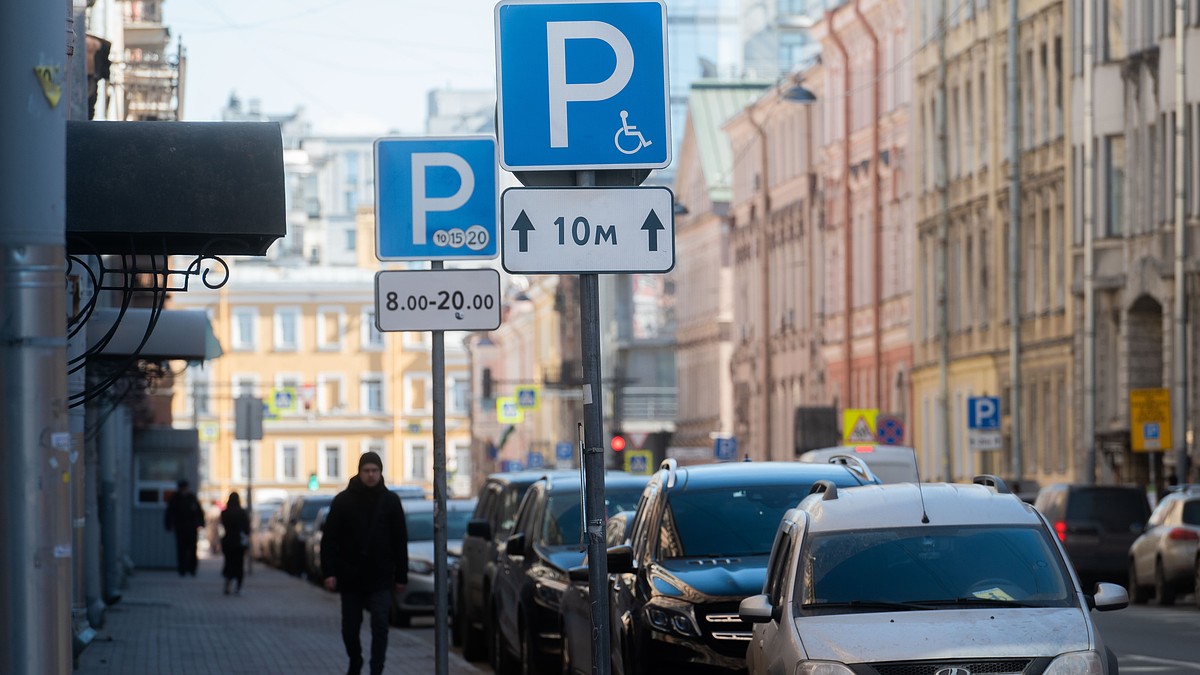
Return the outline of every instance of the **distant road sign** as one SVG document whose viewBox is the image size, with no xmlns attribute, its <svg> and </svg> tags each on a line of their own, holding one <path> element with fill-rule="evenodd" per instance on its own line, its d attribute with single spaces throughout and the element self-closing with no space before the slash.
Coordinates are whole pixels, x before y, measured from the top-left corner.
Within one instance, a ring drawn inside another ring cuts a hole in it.
<svg viewBox="0 0 1200 675">
<path fill-rule="evenodd" d="M 627 188 L 511 188 L 504 191 L 501 202 L 502 262 L 504 269 L 512 273 L 552 274 L 565 273 L 666 273 L 675 265 L 674 226 L 674 196 L 668 188 L 655 186 Z"/>
<path fill-rule="evenodd" d="M 843 413 L 843 429 L 845 442 L 851 444 L 874 444 L 876 440 L 876 421 L 879 413 L 878 409 L 845 409 Z"/>
<path fill-rule="evenodd" d="M 631 450 L 624 453 L 624 468 L 628 473 L 636 475 L 649 475 L 652 473 L 651 466 L 653 459 L 653 455 L 652 451 L 646 450 Z"/>
<path fill-rule="evenodd" d="M 714 456 L 717 461 L 730 461 L 736 458 L 738 445 L 735 437 L 714 438 Z"/>
<path fill-rule="evenodd" d="M 890 415 L 884 416 L 882 415 L 877 418 L 876 424 L 877 428 L 877 439 L 880 444 L 889 445 L 902 445 L 905 433 L 903 422 L 900 418 Z"/>
<path fill-rule="evenodd" d="M 495 142 L 490 136 L 463 136 L 459 137 L 381 138 L 375 142 L 376 226 L 376 255 L 381 260 L 431 260 L 488 259 L 496 257 L 497 172 Z"/>
<path fill-rule="evenodd" d="M 535 411 L 540 408 L 541 394 L 541 387 L 538 385 L 518 385 L 514 391 L 514 395 L 518 402 L 518 406 L 525 410 Z"/>
<path fill-rule="evenodd" d="M 558 442 L 556 445 L 556 459 L 560 461 L 570 461 L 572 458 L 574 445 L 569 442 Z"/>
<path fill-rule="evenodd" d="M 540 468 L 544 467 L 544 459 L 542 454 L 537 451 L 530 451 L 527 455 L 527 462 L 526 466 L 531 469 Z"/>
<path fill-rule="evenodd" d="M 494 330 L 500 326 L 500 280 L 498 271 L 491 269 L 445 269 L 441 270 L 388 270 L 378 272 L 375 277 L 376 328 L 381 331 Z"/>
<path fill-rule="evenodd" d="M 524 422 L 524 412 L 519 406 L 515 397 L 498 397 L 496 400 L 497 422 L 504 424 L 514 424 Z"/>
<path fill-rule="evenodd" d="M 1131 450 L 1139 452 L 1165 450 L 1173 447 L 1170 391 L 1164 388 L 1130 389 L 1130 412 Z"/>
<path fill-rule="evenodd" d="M 500 165 L 509 170 L 640 168 L 664 168 L 671 163 L 666 4 L 660 0 L 620 0 L 604 2 L 547 2 L 540 0 L 502 0 L 495 7 L 497 87 L 497 134 L 500 146 Z"/>
<path fill-rule="evenodd" d="M 1001 413 L 999 397 L 982 397 L 968 397 L 968 428 L 974 430 L 999 430 L 1001 426 Z"/>
</svg>

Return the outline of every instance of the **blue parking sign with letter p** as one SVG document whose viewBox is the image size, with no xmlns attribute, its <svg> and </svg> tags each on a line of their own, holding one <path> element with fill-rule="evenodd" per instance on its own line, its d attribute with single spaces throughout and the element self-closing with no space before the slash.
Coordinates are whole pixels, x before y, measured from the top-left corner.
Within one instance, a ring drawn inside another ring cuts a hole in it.
<svg viewBox="0 0 1200 675">
<path fill-rule="evenodd" d="M 511 170 L 638 168 L 665 168 L 671 161 L 665 3 L 661 0 L 609 0 L 605 2 L 551 2 L 544 0 L 502 0 L 496 5 L 497 123 L 501 167 Z"/>
<path fill-rule="evenodd" d="M 498 254 L 496 238 L 498 202 L 495 142 L 490 136 L 463 136 L 442 138 L 382 138 L 375 142 L 376 186 L 376 255 L 381 260 L 446 260 L 495 258 Z"/>
</svg>

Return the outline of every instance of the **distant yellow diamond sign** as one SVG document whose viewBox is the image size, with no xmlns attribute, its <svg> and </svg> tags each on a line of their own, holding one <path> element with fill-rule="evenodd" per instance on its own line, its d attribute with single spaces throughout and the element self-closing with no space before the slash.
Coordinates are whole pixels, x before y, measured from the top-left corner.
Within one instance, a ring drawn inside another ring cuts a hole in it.
<svg viewBox="0 0 1200 675">
<path fill-rule="evenodd" d="M 1170 392 L 1165 388 L 1153 388 L 1151 389 L 1134 389 L 1130 391 L 1130 415 L 1131 449 L 1136 452 L 1157 451 L 1168 449 L 1172 447 Z"/>
<path fill-rule="evenodd" d="M 524 418 L 524 411 L 519 405 L 517 398 L 513 396 L 507 397 L 498 397 L 496 400 L 496 408 L 497 422 L 504 424 L 514 424 L 523 422 Z"/>
<path fill-rule="evenodd" d="M 845 409 L 843 413 L 843 426 L 844 432 L 843 437 L 848 444 L 876 444 L 876 420 L 879 414 L 879 409 Z"/>
</svg>

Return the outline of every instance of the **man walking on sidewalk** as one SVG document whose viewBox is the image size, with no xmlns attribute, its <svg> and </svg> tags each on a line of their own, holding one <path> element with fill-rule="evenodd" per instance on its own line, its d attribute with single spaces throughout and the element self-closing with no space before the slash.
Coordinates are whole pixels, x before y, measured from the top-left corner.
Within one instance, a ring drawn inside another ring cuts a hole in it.
<svg viewBox="0 0 1200 675">
<path fill-rule="evenodd" d="M 390 612 L 393 594 L 402 592 L 406 586 L 408 567 L 406 523 L 400 499 L 385 487 L 382 477 L 382 460 L 376 452 L 366 452 L 360 458 L 357 476 L 350 479 L 348 487 L 334 498 L 323 528 L 321 559 L 325 589 L 341 593 L 342 635 L 349 662 L 348 675 L 356 675 L 362 671 L 363 659 L 359 634 L 364 609 L 370 613 L 372 634 L 370 669 L 371 675 L 380 675 L 383 671 L 386 654 Z"/>
<path fill-rule="evenodd" d="M 197 572 L 197 529 L 204 526 L 204 514 L 196 496 L 190 489 L 188 481 L 181 478 L 177 483 L 177 491 L 169 498 L 164 520 L 165 529 L 175 532 L 177 567 L 180 577 L 188 574 L 195 576 Z"/>
</svg>

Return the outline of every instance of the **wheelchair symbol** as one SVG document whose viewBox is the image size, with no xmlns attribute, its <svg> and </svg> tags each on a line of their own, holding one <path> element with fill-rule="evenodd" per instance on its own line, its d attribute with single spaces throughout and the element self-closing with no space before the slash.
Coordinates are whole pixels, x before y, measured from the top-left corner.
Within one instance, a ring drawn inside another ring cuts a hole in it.
<svg viewBox="0 0 1200 675">
<path fill-rule="evenodd" d="M 621 110 L 620 115 L 622 122 L 614 137 L 614 143 L 617 149 L 622 153 L 628 155 L 634 154 L 643 148 L 648 147 L 652 145 L 652 141 L 646 140 L 637 127 L 629 124 L 627 119 L 629 114 L 627 111 Z M 636 145 L 631 149 L 626 149 L 622 144 L 622 137 L 627 137 L 636 140 Z"/>
</svg>

